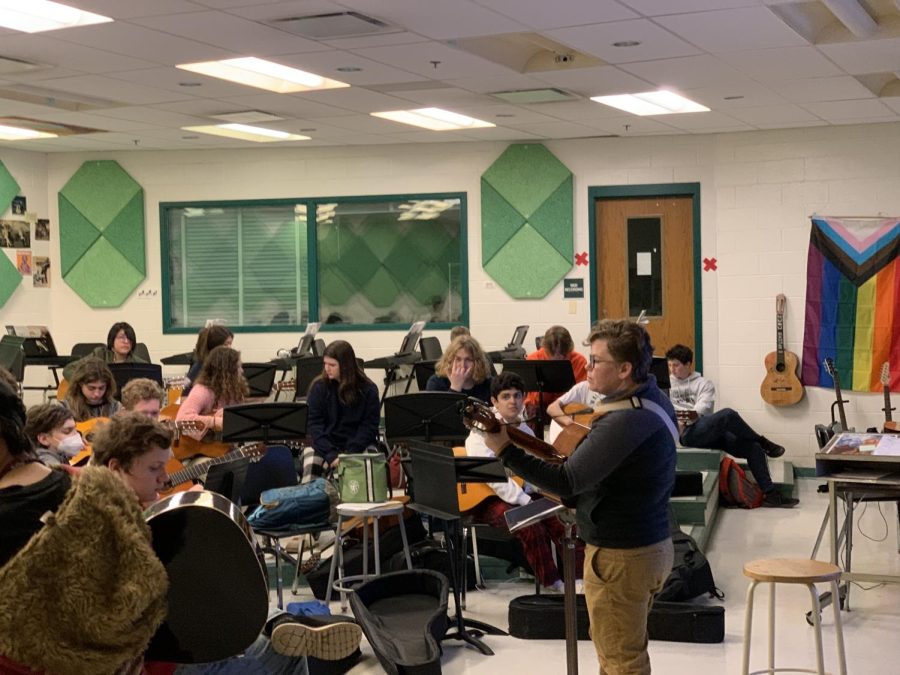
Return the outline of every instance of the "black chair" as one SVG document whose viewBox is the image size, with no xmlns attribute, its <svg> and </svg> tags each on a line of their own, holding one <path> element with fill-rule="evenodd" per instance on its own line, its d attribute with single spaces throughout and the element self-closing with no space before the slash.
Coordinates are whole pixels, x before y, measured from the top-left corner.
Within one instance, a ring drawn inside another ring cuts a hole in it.
<svg viewBox="0 0 900 675">
<path fill-rule="evenodd" d="M 296 375 L 295 380 L 295 401 L 305 401 L 310 386 L 313 380 L 323 372 L 323 357 L 319 356 L 312 356 L 295 360 Z"/>
<path fill-rule="evenodd" d="M 145 343 L 136 343 L 133 350 L 133 355 L 138 358 L 143 359 L 145 362 L 150 363 L 151 359 L 148 349 Z"/>
<path fill-rule="evenodd" d="M 71 353 L 72 357 L 81 358 L 91 355 L 94 350 L 98 348 L 104 348 L 106 347 L 105 343 L 76 343 L 72 346 Z"/>
<path fill-rule="evenodd" d="M 435 368 L 437 361 L 420 361 L 415 363 L 413 367 L 417 385 L 420 392 L 426 391 L 427 382 L 430 377 L 435 374 Z"/>
<path fill-rule="evenodd" d="M 440 359 L 443 353 L 438 337 L 421 337 L 419 343 L 419 349 L 423 361 L 436 361 Z"/>
<path fill-rule="evenodd" d="M 17 382 L 21 384 L 24 378 L 25 354 L 23 346 L 24 338 L 8 335 L 3 335 L 0 339 L 0 365 L 11 373 Z"/>
<path fill-rule="evenodd" d="M 314 340 L 312 347 L 312 352 L 314 356 L 320 357 L 324 355 L 326 344 L 324 339 L 318 338 Z"/>
</svg>

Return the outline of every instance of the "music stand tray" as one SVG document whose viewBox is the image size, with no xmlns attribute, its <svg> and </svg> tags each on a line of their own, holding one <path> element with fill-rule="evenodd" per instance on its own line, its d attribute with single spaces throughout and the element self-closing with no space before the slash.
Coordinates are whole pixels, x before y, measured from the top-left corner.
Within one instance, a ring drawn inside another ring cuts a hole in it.
<svg viewBox="0 0 900 675">
<path fill-rule="evenodd" d="M 244 374 L 249 386 L 249 397 L 268 397 L 271 393 L 274 384 L 276 372 L 276 365 L 271 363 L 245 363 L 242 365 Z"/>
<path fill-rule="evenodd" d="M 503 370 L 517 373 L 521 376 L 528 391 L 535 391 L 539 393 L 539 401 L 543 401 L 543 393 L 565 393 L 575 385 L 575 377 L 571 362 L 567 359 L 563 360 L 526 360 L 506 360 L 502 362 Z M 538 407 L 538 419 L 541 430 L 545 423 L 543 406 Z"/>
<path fill-rule="evenodd" d="M 276 402 L 274 403 L 247 404 L 225 407 L 223 417 L 222 441 L 228 443 L 303 441 L 306 435 L 308 409 L 306 403 L 292 402 Z"/>
<path fill-rule="evenodd" d="M 138 363 L 109 363 L 107 365 L 112 373 L 117 386 L 116 398 L 120 399 L 122 388 L 129 382 L 134 379 L 145 378 L 152 380 L 161 386 L 163 385 L 162 368 L 160 364 Z"/>
<path fill-rule="evenodd" d="M 464 442 L 469 432 L 464 425 L 459 410 L 459 404 L 467 398 L 464 394 L 453 392 L 417 392 L 384 398 L 385 437 L 390 444 L 410 440 L 422 440 L 428 442 Z"/>
</svg>

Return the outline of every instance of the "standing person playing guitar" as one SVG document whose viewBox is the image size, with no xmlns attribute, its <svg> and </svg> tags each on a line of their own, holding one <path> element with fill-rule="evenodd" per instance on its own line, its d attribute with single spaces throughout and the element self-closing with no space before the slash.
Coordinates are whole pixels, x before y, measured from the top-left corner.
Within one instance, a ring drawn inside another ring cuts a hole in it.
<svg viewBox="0 0 900 675">
<path fill-rule="evenodd" d="M 648 376 L 653 352 L 649 334 L 637 322 L 608 320 L 598 323 L 591 332 L 588 377 L 591 388 L 613 401 L 631 401 L 634 408 L 614 410 L 598 418 L 583 441 L 565 463 L 548 463 L 513 445 L 505 428 L 485 435 L 486 442 L 506 467 L 547 493 L 577 500 L 576 519 L 580 538 L 586 542 L 584 586 L 592 639 L 600 662 L 601 672 L 649 675 L 651 671 L 648 650 L 647 617 L 653 595 L 661 589 L 672 568 L 673 550 L 668 517 L 668 503 L 675 480 L 675 417 L 671 403 Z"/>
<path fill-rule="evenodd" d="M 563 591 L 563 584 L 560 573 L 553 559 L 551 543 L 555 542 L 561 552 L 562 541 L 565 537 L 565 528 L 557 518 L 549 518 L 516 531 L 514 535 L 522 545 L 525 556 L 539 582 L 545 587 Z M 515 426 L 524 433 L 534 434 L 521 418 L 524 407 L 525 385 L 520 376 L 512 372 L 502 372 L 491 380 L 491 399 L 494 413 L 503 423 Z M 486 484 L 496 494 L 478 504 L 470 513 L 476 522 L 499 528 L 508 528 L 504 515 L 510 508 L 530 503 L 531 498 L 511 477 L 503 482 Z M 494 453 L 485 443 L 484 433 L 473 428 L 465 442 L 467 456 L 493 457 Z M 576 548 L 576 579 L 581 580 L 584 558 L 584 546 L 579 544 Z"/>
<path fill-rule="evenodd" d="M 764 496 L 762 506 L 789 508 L 799 503 L 798 499 L 782 496 L 775 487 L 768 469 L 766 457 L 778 457 L 785 453 L 784 448 L 755 432 L 736 411 L 727 407 L 714 412 L 715 400 L 715 385 L 693 369 L 693 351 L 685 345 L 677 344 L 666 352 L 669 367 L 671 387 L 669 394 L 679 420 L 680 439 L 685 446 L 722 450 L 734 456 L 746 459 L 749 467 Z"/>
</svg>

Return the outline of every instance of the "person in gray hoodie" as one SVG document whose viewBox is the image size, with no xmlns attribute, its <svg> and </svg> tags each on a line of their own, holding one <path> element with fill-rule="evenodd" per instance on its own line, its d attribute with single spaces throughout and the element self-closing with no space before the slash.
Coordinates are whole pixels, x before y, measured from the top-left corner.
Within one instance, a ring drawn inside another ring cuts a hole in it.
<svg viewBox="0 0 900 675">
<path fill-rule="evenodd" d="M 670 375 L 671 387 L 669 393 L 670 399 L 676 411 L 690 411 L 697 414 L 696 419 L 685 423 L 679 422 L 682 444 L 686 446 L 722 450 L 734 456 L 746 459 L 751 472 L 764 495 L 763 506 L 789 508 L 800 502 L 796 499 L 783 496 L 775 487 L 768 469 L 767 457 L 779 457 L 785 452 L 784 448 L 754 431 L 735 410 L 727 407 L 715 412 L 715 385 L 693 369 L 693 351 L 685 345 L 677 344 L 666 352 Z"/>
</svg>

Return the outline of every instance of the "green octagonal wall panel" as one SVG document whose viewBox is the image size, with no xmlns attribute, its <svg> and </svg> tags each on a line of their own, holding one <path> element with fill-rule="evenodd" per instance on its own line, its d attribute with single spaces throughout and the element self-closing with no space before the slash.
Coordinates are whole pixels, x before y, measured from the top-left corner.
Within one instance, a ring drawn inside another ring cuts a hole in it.
<svg viewBox="0 0 900 675">
<path fill-rule="evenodd" d="M 517 144 L 509 146 L 482 176 L 482 264 L 486 272 L 513 298 L 543 298 L 571 269 L 574 261 L 573 209 L 573 177 L 571 172 L 541 144 Z"/>
<path fill-rule="evenodd" d="M 22 281 L 22 275 L 16 267 L 3 252 L 0 252 L 0 307 L 5 304 Z"/>
<path fill-rule="evenodd" d="M 146 277 L 144 203 L 143 190 L 116 161 L 86 161 L 60 191 L 58 196 L 60 228 L 61 268 L 64 281 L 91 307 L 119 307 Z"/>
<path fill-rule="evenodd" d="M 18 195 L 20 188 L 18 183 L 6 168 L 4 164 L 0 161 L 0 214 L 3 214 L 10 206 L 14 197 Z"/>
</svg>

